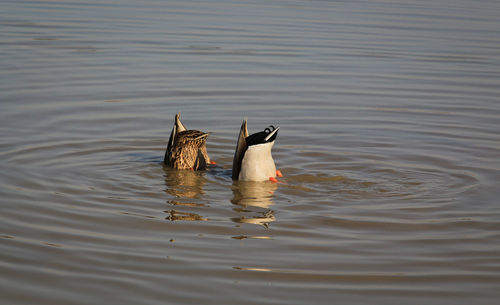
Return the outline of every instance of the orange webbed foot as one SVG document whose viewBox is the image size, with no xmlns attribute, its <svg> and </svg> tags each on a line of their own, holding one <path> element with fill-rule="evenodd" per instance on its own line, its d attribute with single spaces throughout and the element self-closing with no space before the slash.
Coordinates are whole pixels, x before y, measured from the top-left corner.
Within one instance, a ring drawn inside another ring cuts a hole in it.
<svg viewBox="0 0 500 305">
<path fill-rule="evenodd" d="M 283 175 L 280 170 L 276 170 L 276 176 L 279 177 L 283 177 Z"/>
</svg>

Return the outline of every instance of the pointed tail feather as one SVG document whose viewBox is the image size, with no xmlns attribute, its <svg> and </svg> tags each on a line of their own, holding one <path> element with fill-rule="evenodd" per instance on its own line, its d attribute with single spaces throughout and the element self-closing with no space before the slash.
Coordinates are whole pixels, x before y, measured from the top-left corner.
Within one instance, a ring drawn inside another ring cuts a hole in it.
<svg viewBox="0 0 500 305">
<path fill-rule="evenodd" d="M 242 124 L 241 127 L 237 142 L 234 158 L 233 157 L 232 178 L 234 180 L 238 180 L 239 174 L 240 173 L 242 160 L 245 152 L 247 150 L 246 137 L 248 137 L 247 120 L 245 119 Z"/>
<path fill-rule="evenodd" d="M 180 120 L 180 112 L 175 115 L 174 124 L 169 139 L 167 149 L 165 153 L 164 160 L 165 165 L 170 165 L 170 157 L 174 146 L 174 142 L 175 138 L 178 133 L 186 130 L 185 126 L 184 126 Z"/>
<path fill-rule="evenodd" d="M 175 119 L 175 125 L 177 128 L 177 132 L 181 132 L 187 130 L 185 126 L 184 126 L 180 120 L 180 112 L 176 114 Z"/>
</svg>

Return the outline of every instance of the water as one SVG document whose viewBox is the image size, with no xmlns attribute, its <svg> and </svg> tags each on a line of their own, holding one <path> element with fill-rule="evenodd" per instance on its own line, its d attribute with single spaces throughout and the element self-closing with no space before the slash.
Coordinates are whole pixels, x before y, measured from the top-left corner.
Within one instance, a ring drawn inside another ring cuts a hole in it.
<svg viewBox="0 0 500 305">
<path fill-rule="evenodd" d="M 496 1 L 220 1 L 3 1 L 0 13 L 0 285 L 1 304 L 333 304 L 495 304 L 500 296 L 500 210 L 498 205 L 500 173 L 500 3 Z M 232 183 L 231 164 L 240 124 L 246 116 L 252 133 L 272 124 L 281 126 L 273 155 L 284 176 L 279 183 Z M 206 172 L 170 171 L 161 164 L 175 113 L 180 111 L 186 127 L 211 132 L 207 149 L 217 165 Z"/>
</svg>

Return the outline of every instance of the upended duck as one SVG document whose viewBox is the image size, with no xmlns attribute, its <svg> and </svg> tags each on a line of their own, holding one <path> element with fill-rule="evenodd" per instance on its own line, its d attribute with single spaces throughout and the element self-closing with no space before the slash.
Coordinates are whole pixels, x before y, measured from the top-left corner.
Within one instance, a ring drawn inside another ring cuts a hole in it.
<svg viewBox="0 0 500 305">
<path fill-rule="evenodd" d="M 276 170 L 276 166 L 272 157 L 271 150 L 276 139 L 279 127 L 270 126 L 261 131 L 248 136 L 247 120 L 244 120 L 241 127 L 233 160 L 232 175 L 232 180 L 249 181 L 268 181 L 266 180 L 276 181 L 276 176 L 281 176 L 281 172 Z"/>
<path fill-rule="evenodd" d="M 175 121 L 170 136 L 166 152 L 164 158 L 164 163 L 171 168 L 176 169 L 204 170 L 210 162 L 210 159 L 207 153 L 206 146 L 206 141 L 209 134 L 196 130 L 187 130 L 180 120 L 180 113 L 175 114 Z"/>
</svg>

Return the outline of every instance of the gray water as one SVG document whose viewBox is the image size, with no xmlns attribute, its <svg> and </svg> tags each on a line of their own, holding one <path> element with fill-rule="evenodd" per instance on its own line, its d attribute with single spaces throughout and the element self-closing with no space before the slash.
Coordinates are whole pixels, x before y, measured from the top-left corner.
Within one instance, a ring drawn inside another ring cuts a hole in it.
<svg viewBox="0 0 500 305">
<path fill-rule="evenodd" d="M 0 304 L 497 304 L 500 294 L 500 134 L 500 1 L 383 1 L 109 1 L 2 1 L 0 16 Z M 271 124 L 282 126 L 272 153 L 278 167 L 284 174 L 279 183 L 232 183 L 231 164 L 240 124 L 247 117 L 251 134 Z M 161 164 L 175 113 L 180 111 L 186 127 L 211 132 L 207 151 L 217 164 L 205 172 L 171 171 Z"/>
</svg>

